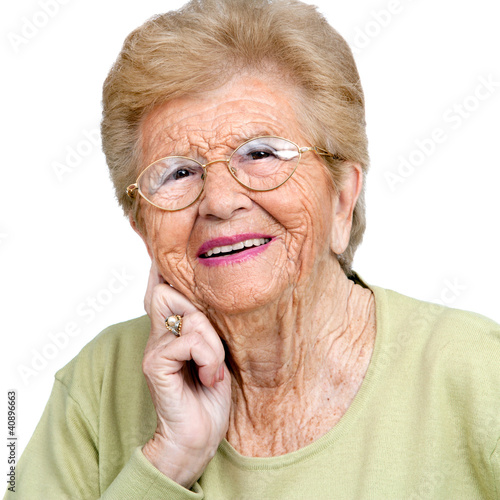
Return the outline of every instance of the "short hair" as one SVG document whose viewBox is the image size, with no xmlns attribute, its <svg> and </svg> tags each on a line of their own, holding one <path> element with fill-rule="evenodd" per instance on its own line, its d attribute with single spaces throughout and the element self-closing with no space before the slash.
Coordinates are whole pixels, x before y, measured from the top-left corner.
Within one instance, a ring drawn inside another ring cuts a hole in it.
<svg viewBox="0 0 500 500">
<path fill-rule="evenodd" d="M 126 215 L 134 214 L 133 202 L 126 194 L 126 187 L 135 182 L 141 163 L 140 122 L 151 109 L 172 99 L 219 87 L 241 70 L 273 66 L 296 87 L 302 96 L 297 112 L 305 137 L 313 144 L 336 154 L 343 160 L 325 159 L 335 187 L 339 190 L 349 162 L 360 163 L 365 177 L 369 163 L 365 122 L 364 97 L 355 62 L 348 44 L 314 7 L 295 0 L 192 0 L 180 9 L 152 17 L 128 36 L 103 86 L 103 117 L 101 127 L 103 148 L 118 200 Z M 354 252 L 361 242 L 366 225 L 364 187 L 354 210 L 349 246 L 338 259 L 345 273 L 350 276 Z"/>
</svg>

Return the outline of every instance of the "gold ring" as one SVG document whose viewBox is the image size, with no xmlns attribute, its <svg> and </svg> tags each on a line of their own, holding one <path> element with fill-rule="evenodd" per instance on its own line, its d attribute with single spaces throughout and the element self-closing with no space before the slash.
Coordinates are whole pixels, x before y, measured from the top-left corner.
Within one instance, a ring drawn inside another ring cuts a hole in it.
<svg viewBox="0 0 500 500">
<path fill-rule="evenodd" d="M 166 328 L 173 333 L 176 337 L 180 337 L 181 335 L 182 323 L 182 317 L 179 315 L 172 315 L 167 318 L 166 317 L 165 324 Z"/>
</svg>

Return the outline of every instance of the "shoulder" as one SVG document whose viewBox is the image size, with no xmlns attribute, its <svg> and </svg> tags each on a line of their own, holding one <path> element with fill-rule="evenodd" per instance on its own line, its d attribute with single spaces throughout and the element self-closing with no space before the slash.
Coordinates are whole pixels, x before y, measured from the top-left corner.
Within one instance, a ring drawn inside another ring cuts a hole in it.
<svg viewBox="0 0 500 500">
<path fill-rule="evenodd" d="M 481 397 L 492 402 L 500 401 L 496 392 L 500 386 L 500 325 L 484 316 L 472 312 L 455 309 L 411 298 L 393 291 L 371 286 L 375 297 L 377 316 L 377 335 L 380 334 L 379 351 L 379 361 L 383 366 L 391 365 L 392 369 L 408 371 L 411 366 L 415 371 L 414 375 L 424 383 L 434 383 L 460 398 L 467 398 L 471 401 Z"/>
<path fill-rule="evenodd" d="M 465 349 L 470 353 L 470 347 L 474 345 L 479 348 L 484 347 L 495 349 L 500 349 L 500 325 L 494 321 L 479 314 L 473 312 L 456 309 L 429 302 L 421 301 L 387 289 L 371 286 L 376 302 L 378 318 L 382 324 L 380 326 L 393 331 L 406 331 L 414 334 L 430 348 L 444 347 L 450 343 L 454 346 L 469 347 Z"/>
<path fill-rule="evenodd" d="M 377 287 L 370 287 L 374 292 L 378 315 L 377 334 L 382 328 L 379 360 L 382 365 L 390 366 L 390 373 L 404 372 L 410 375 L 410 383 L 424 394 L 427 402 L 434 398 L 452 407 L 462 416 L 479 426 L 481 421 L 497 439 L 500 434 L 500 398 L 497 391 L 500 386 L 500 325 L 481 315 L 414 299 L 395 292 Z"/>
<path fill-rule="evenodd" d="M 145 347 L 149 336 L 150 322 L 146 315 L 138 318 L 113 325 L 105 329 L 84 347 L 76 357 L 55 374 L 56 379 L 65 386 L 69 394 L 76 400 L 80 400 L 85 392 L 85 400 L 92 396 L 98 400 L 103 387 L 111 380 L 119 381 L 120 385 L 134 384 L 136 380 L 142 383 L 142 360 Z"/>
</svg>

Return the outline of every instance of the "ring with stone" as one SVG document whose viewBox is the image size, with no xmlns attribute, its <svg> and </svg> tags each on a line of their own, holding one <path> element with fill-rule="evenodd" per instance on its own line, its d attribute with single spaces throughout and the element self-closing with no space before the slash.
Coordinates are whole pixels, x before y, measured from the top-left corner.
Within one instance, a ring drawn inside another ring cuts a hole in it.
<svg viewBox="0 0 500 500">
<path fill-rule="evenodd" d="M 182 322 L 182 317 L 179 315 L 172 315 L 168 317 L 167 317 L 165 321 L 165 325 L 168 330 L 172 332 L 175 336 L 179 337 L 181 336 Z"/>
</svg>

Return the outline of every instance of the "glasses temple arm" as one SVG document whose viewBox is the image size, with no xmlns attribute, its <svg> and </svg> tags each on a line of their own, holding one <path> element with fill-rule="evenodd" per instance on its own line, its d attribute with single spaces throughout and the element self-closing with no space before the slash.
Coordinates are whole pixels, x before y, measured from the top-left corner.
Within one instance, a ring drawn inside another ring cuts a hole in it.
<svg viewBox="0 0 500 500">
<path fill-rule="evenodd" d="M 135 199 L 137 193 L 138 187 L 137 183 L 135 183 L 130 185 L 126 188 L 126 192 L 128 196 L 132 199 Z"/>
<path fill-rule="evenodd" d="M 330 157 L 335 159 L 342 160 L 343 158 L 336 154 L 331 153 L 328 151 L 322 148 L 315 146 L 311 146 L 313 147 L 308 147 L 300 148 L 300 152 L 302 153 L 308 151 L 313 151 L 317 153 L 318 155 L 323 156 Z"/>
</svg>

